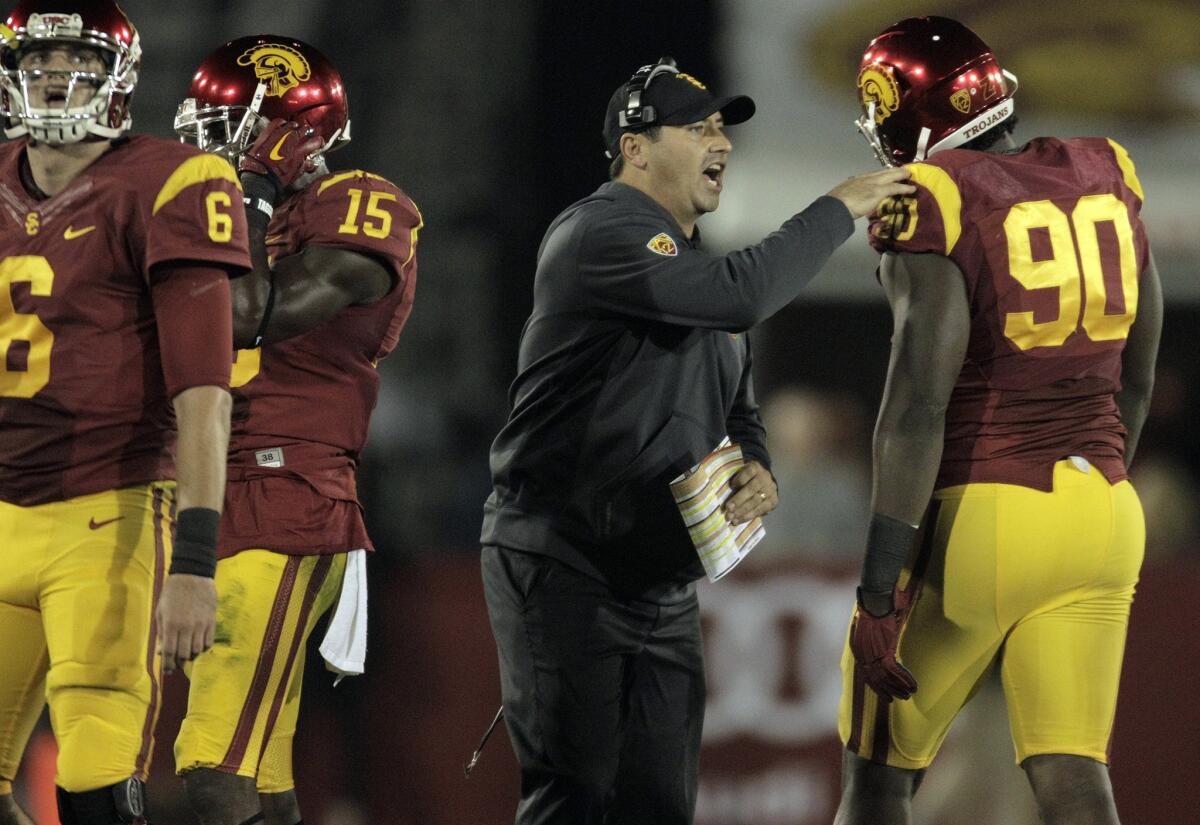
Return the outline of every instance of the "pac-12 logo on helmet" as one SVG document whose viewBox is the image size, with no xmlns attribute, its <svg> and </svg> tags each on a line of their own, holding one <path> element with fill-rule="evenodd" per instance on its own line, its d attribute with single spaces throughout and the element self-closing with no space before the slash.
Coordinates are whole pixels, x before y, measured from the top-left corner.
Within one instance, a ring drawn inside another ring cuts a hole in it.
<svg viewBox="0 0 1200 825">
<path fill-rule="evenodd" d="M 950 100 L 951 104 L 959 111 L 965 114 L 970 111 L 972 105 L 970 89 L 959 89 L 951 95 Z"/>
<path fill-rule="evenodd" d="M 858 76 L 857 83 L 864 108 L 873 111 L 873 121 L 880 124 L 898 109 L 900 98 L 899 88 L 890 67 L 881 63 L 874 63 L 862 68 Z"/>
<path fill-rule="evenodd" d="M 267 86 L 265 94 L 269 97 L 280 97 L 310 78 L 311 70 L 309 62 L 299 50 L 281 43 L 264 43 L 250 47 L 238 57 L 237 62 L 239 66 L 253 66 L 255 76 Z"/>
</svg>

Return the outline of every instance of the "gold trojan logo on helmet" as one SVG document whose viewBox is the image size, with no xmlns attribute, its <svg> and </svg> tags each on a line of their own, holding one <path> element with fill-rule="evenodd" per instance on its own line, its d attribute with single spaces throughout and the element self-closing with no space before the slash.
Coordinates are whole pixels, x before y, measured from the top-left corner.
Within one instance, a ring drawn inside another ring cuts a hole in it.
<svg viewBox="0 0 1200 825">
<path fill-rule="evenodd" d="M 301 83 L 309 79 L 311 72 L 308 61 L 298 50 L 282 44 L 272 43 L 253 46 L 238 57 L 237 62 L 240 66 L 253 66 L 255 75 L 261 82 L 267 85 L 266 97 L 280 97 Z"/>
<path fill-rule="evenodd" d="M 871 102 L 875 103 L 874 117 L 876 124 L 880 124 L 898 108 L 900 95 L 898 85 L 892 75 L 890 67 L 879 63 L 875 63 L 861 69 L 857 82 L 864 108 L 869 110 Z"/>
</svg>

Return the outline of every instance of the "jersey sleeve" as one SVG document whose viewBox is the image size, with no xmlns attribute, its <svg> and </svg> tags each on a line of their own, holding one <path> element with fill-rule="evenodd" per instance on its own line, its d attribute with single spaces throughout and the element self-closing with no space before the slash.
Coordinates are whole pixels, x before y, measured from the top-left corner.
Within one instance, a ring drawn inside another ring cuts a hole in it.
<svg viewBox="0 0 1200 825">
<path fill-rule="evenodd" d="M 383 177 L 362 171 L 337 173 L 315 183 L 315 193 L 305 200 L 303 215 L 303 237 L 298 240 L 301 248 L 313 245 L 336 247 L 371 255 L 386 264 L 396 275 L 398 284 L 405 283 L 410 264 L 414 261 L 419 232 L 423 226 L 422 216 L 414 202 L 401 190 Z"/>
<path fill-rule="evenodd" d="M 1134 245 L 1137 258 L 1137 270 L 1139 277 L 1145 270 L 1150 260 L 1150 249 L 1145 227 L 1140 219 L 1140 212 L 1145 199 L 1145 194 L 1141 183 L 1137 175 L 1135 165 L 1128 153 L 1122 145 L 1111 139 L 1105 139 L 1114 161 L 1119 179 L 1116 186 L 1116 194 L 1124 201 L 1128 208 L 1134 233 Z"/>
<path fill-rule="evenodd" d="M 1120 174 L 1121 180 L 1124 186 L 1136 199 L 1136 207 L 1139 211 L 1145 200 L 1144 191 L 1136 172 L 1136 168 L 1126 149 L 1120 144 L 1110 139 L 1105 139 L 1113 154 L 1113 159 Z"/>
<path fill-rule="evenodd" d="M 961 197 L 957 184 L 943 168 L 918 162 L 907 166 L 912 175 L 910 182 L 918 189 L 913 195 L 892 197 L 881 205 L 878 216 L 871 220 L 869 235 L 871 246 L 881 253 L 889 252 L 935 253 L 950 257 L 961 235 Z"/>
<path fill-rule="evenodd" d="M 247 231 L 241 189 L 234 168 L 225 160 L 213 154 L 195 154 L 170 167 L 152 201 L 145 204 L 145 271 L 165 262 L 187 260 L 213 263 L 246 270 L 250 266 Z"/>
</svg>

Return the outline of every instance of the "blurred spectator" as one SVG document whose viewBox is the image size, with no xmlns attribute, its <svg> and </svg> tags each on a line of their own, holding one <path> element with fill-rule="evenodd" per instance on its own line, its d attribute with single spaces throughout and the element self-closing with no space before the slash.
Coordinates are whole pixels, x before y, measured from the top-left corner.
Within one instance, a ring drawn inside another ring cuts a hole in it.
<svg viewBox="0 0 1200 825">
<path fill-rule="evenodd" d="M 1143 450 L 1138 453 L 1131 474 L 1133 482 L 1142 502 L 1147 528 L 1146 558 L 1151 561 L 1161 558 L 1195 551 L 1200 542 L 1200 517 L 1196 505 L 1200 493 L 1193 475 L 1188 467 L 1172 456 L 1156 451 Z"/>
<path fill-rule="evenodd" d="M 867 462 L 870 440 L 861 404 L 851 396 L 830 394 L 810 387 L 790 386 L 773 392 L 762 407 L 780 500 L 778 508 L 765 520 L 767 536 L 754 554 L 759 563 L 787 558 L 818 560 L 857 560 L 861 554 L 869 514 L 870 468 Z"/>
</svg>

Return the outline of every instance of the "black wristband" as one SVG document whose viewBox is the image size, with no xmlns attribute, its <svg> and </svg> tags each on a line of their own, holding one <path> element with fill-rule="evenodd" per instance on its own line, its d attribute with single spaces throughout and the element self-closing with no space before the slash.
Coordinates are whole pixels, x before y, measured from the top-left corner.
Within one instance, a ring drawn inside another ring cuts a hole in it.
<svg viewBox="0 0 1200 825">
<path fill-rule="evenodd" d="M 214 577 L 216 570 L 216 552 L 221 514 L 216 510 L 199 507 L 190 507 L 179 512 L 176 521 L 176 534 L 169 573 Z"/>
<path fill-rule="evenodd" d="M 918 528 L 899 520 L 873 512 L 868 532 L 866 552 L 862 571 L 861 586 L 864 591 L 878 593 L 892 590 L 909 555 L 918 532 Z"/>
<path fill-rule="evenodd" d="M 273 207 L 271 203 L 262 198 L 255 196 L 247 196 L 243 198 L 247 220 L 249 226 L 265 233 L 273 215 Z"/>
<path fill-rule="evenodd" d="M 280 196 L 284 189 L 273 176 L 251 172 L 242 171 L 239 177 L 242 186 L 244 197 L 249 198 L 259 198 L 273 205 L 279 202 Z"/>
</svg>

